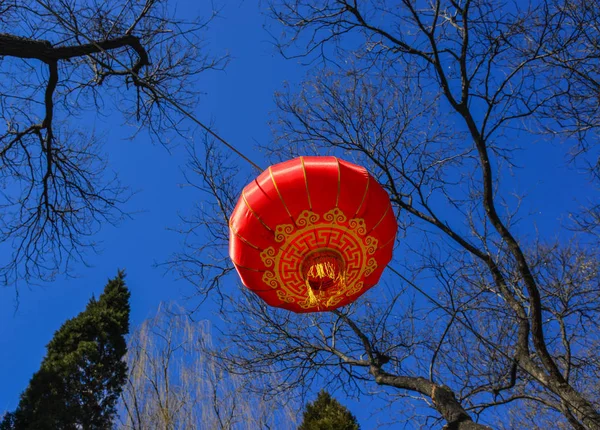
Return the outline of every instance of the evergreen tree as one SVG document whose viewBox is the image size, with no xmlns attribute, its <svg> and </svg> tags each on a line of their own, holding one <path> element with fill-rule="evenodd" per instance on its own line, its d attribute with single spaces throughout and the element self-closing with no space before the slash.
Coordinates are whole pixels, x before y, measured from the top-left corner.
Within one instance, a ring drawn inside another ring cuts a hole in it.
<svg viewBox="0 0 600 430">
<path fill-rule="evenodd" d="M 127 366 L 122 359 L 127 350 L 125 336 L 129 332 L 130 294 L 123 280 L 124 274 L 120 271 L 116 278 L 109 281 L 99 299 L 92 298 L 83 312 L 64 323 L 47 346 L 47 353 L 39 369 L 33 376 L 28 387 L 22 394 L 16 411 L 5 415 L 0 426 L 2 430 L 32 430 L 111 429 L 116 404 L 126 378 Z"/>
<path fill-rule="evenodd" d="M 0 430 L 12 430 L 15 428 L 14 425 L 14 413 L 8 412 L 3 416 L 2 422 L 1 420 L 0 425 Z"/>
<path fill-rule="evenodd" d="M 297 430 L 360 430 L 360 427 L 355 417 L 346 407 L 342 405 L 327 392 L 325 390 L 321 390 L 318 395 L 317 399 L 312 403 L 308 403 L 303 414 L 303 421 Z"/>
</svg>

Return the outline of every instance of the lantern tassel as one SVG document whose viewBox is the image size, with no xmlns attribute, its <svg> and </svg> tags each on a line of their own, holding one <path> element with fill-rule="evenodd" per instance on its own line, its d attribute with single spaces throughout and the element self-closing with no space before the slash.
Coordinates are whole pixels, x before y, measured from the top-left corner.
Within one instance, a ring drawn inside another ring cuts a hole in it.
<svg viewBox="0 0 600 430">
<path fill-rule="evenodd" d="M 316 306 L 319 308 L 326 289 L 333 285 L 344 286 L 345 282 L 345 275 L 343 271 L 339 271 L 339 265 L 334 264 L 330 261 L 319 261 L 313 263 L 307 273 L 305 284 L 306 284 L 308 297 L 308 302 L 310 306 Z M 316 288 L 313 288 L 316 279 L 320 280 L 320 285 Z M 314 290 L 316 289 L 318 292 L 318 296 Z"/>
<path fill-rule="evenodd" d="M 308 302 L 311 307 L 316 305 L 319 309 L 319 300 L 311 287 L 307 282 Z"/>
</svg>

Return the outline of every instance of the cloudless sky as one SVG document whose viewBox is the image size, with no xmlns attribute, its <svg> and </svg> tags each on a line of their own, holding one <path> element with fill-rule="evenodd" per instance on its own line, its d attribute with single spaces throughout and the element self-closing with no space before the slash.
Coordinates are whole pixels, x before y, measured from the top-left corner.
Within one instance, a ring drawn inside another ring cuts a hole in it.
<svg viewBox="0 0 600 430">
<path fill-rule="evenodd" d="M 124 126 L 122 117 L 117 113 L 107 118 L 98 118 L 91 114 L 83 117 L 76 125 L 90 128 L 105 136 L 105 150 L 110 169 L 118 173 L 122 183 L 136 193 L 126 206 L 127 211 L 136 213 L 117 227 L 107 225 L 96 238 L 102 244 L 100 255 L 88 254 L 87 262 L 92 267 L 76 266 L 76 278 L 58 277 L 55 282 L 38 286 L 29 286 L 22 282 L 18 284 L 18 308 L 14 288 L 0 288 L 0 412 L 15 409 L 20 394 L 27 385 L 32 374 L 38 369 L 45 352 L 45 346 L 63 323 L 83 310 L 92 294 L 100 295 L 107 281 L 121 268 L 126 269 L 128 286 L 131 290 L 132 327 L 154 314 L 160 301 L 179 299 L 193 291 L 190 285 L 176 279 L 155 264 L 166 260 L 179 249 L 182 237 L 166 228 L 179 225 L 178 213 L 186 213 L 199 196 L 198 192 L 181 186 L 184 181 L 181 172 L 187 159 L 183 146 L 171 148 L 170 153 L 161 145 L 152 145 L 142 132 L 134 141 L 125 140 L 133 130 Z M 267 123 L 268 112 L 273 109 L 273 92 L 287 79 L 294 78 L 295 68 L 276 54 L 262 28 L 264 20 L 255 2 L 228 1 L 206 32 L 207 48 L 217 56 L 228 53 L 232 60 L 225 71 L 209 71 L 200 77 L 199 84 L 204 94 L 199 101 L 198 117 L 207 123 L 213 122 L 223 136 L 241 149 L 251 152 L 255 141 L 264 142 L 269 138 Z M 205 12 L 197 2 L 177 2 L 178 14 Z M 0 255 L 4 261 L 10 256 Z"/>
<path fill-rule="evenodd" d="M 180 249 L 181 237 L 166 228 L 178 226 L 178 212 L 185 213 L 200 196 L 197 192 L 179 185 L 183 183 L 181 169 L 187 160 L 183 147 L 174 147 L 170 153 L 160 146 L 152 146 L 143 134 L 132 142 L 124 139 L 133 131 L 122 125 L 122 118 L 117 115 L 102 119 L 87 114 L 78 126 L 90 127 L 104 134 L 110 169 L 118 172 L 122 182 L 137 193 L 126 206 L 127 210 L 138 213 L 117 227 L 107 226 L 97 235 L 102 251 L 99 255 L 88 254 L 89 268 L 81 265 L 76 268 L 77 278 L 58 277 L 54 283 L 38 286 L 18 285 L 19 302 L 16 308 L 15 288 L 0 289 L 0 413 L 16 408 L 19 395 L 27 385 L 32 374 L 38 369 L 45 352 L 45 346 L 64 321 L 82 311 L 92 294 L 99 295 L 108 280 L 121 268 L 127 271 L 127 281 L 132 293 L 132 327 L 154 314 L 160 301 L 179 300 L 192 291 L 191 286 L 176 279 L 155 264 L 167 260 L 172 253 Z M 223 1 L 221 13 L 210 26 L 206 34 L 208 49 L 216 55 L 228 52 L 232 59 L 224 72 L 210 71 L 200 77 L 199 84 L 206 95 L 201 98 L 197 116 L 207 123 L 212 121 L 221 135 L 263 165 L 262 155 L 253 151 L 254 142 L 267 143 L 271 138 L 268 125 L 269 113 L 274 110 L 273 93 L 282 87 L 283 81 L 298 83 L 307 71 L 294 60 L 284 60 L 272 46 L 269 35 L 262 29 L 266 19 L 259 11 L 266 6 L 261 1 Z M 508 200 L 510 191 L 523 191 L 530 194 L 524 216 L 523 230 L 539 229 L 544 234 L 552 234 L 567 204 L 577 207 L 579 201 L 593 195 L 593 190 L 583 175 L 567 167 L 559 145 L 533 143 L 517 158 L 520 166 L 502 187 Z M 369 420 L 369 408 L 343 400 L 359 418 L 364 429 L 375 428 L 374 421 Z M 178 3 L 178 13 L 196 13 L 196 1 Z M 239 288 L 232 280 L 230 288 Z M 0 255 L 4 261 L 8 256 Z"/>
</svg>

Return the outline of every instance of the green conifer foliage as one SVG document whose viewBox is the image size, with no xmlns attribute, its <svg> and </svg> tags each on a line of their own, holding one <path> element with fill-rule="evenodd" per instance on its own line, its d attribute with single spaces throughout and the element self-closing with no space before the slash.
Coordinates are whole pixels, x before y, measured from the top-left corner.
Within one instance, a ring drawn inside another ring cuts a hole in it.
<svg viewBox="0 0 600 430">
<path fill-rule="evenodd" d="M 360 430 L 360 427 L 355 417 L 346 407 L 342 405 L 327 392 L 323 390 L 320 391 L 316 400 L 312 403 L 308 403 L 303 414 L 303 421 L 297 430 Z"/>
<path fill-rule="evenodd" d="M 0 426 L 2 430 L 32 430 L 111 429 L 116 404 L 126 379 L 127 367 L 122 359 L 127 349 L 125 335 L 129 332 L 130 294 L 123 280 L 124 274 L 120 271 L 116 278 L 109 281 L 98 300 L 92 298 L 83 312 L 64 323 L 47 346 L 47 352 L 39 370 L 32 377 L 29 385 L 22 394 L 17 409 L 12 413 L 6 414 Z"/>
</svg>

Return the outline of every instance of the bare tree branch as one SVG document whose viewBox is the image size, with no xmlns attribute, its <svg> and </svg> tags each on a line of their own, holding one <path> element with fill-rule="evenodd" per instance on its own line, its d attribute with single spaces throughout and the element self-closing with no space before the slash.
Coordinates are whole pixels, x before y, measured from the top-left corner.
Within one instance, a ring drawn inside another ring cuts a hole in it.
<svg viewBox="0 0 600 430">
<path fill-rule="evenodd" d="M 13 258 L 1 263 L 0 274 L 5 285 L 21 280 L 52 279 L 58 272 L 69 271 L 72 261 L 81 260 L 87 248 L 94 249 L 93 236 L 104 223 L 116 223 L 126 215 L 118 207 L 129 197 L 126 189 L 106 172 L 106 162 L 100 154 L 100 139 L 75 126 L 72 121 L 84 112 L 110 113 L 103 100 L 110 99 L 127 120 L 148 131 L 155 140 L 165 144 L 175 136 L 188 138 L 181 110 L 196 103 L 197 93 L 192 84 L 198 73 L 224 66 L 225 58 L 213 58 L 202 52 L 201 33 L 209 21 L 183 20 L 173 15 L 163 0 L 111 2 L 74 2 L 37 0 L 26 4 L 3 2 L 0 11 L 0 114 L 0 181 L 3 185 L 0 222 L 0 240 Z M 165 101 L 165 93 L 176 103 L 177 108 Z"/>
</svg>

